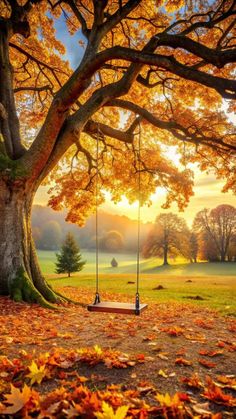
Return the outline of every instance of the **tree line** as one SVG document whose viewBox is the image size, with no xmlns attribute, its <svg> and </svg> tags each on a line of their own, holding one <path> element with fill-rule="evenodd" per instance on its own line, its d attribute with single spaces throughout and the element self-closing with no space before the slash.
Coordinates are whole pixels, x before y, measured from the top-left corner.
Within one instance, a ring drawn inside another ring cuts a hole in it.
<svg viewBox="0 0 236 419">
<path fill-rule="evenodd" d="M 157 216 L 155 223 L 141 223 L 141 255 L 146 258 L 154 256 L 163 258 L 163 264 L 168 264 L 170 260 L 178 256 L 181 256 L 193 263 L 199 260 L 216 261 L 236 261 L 236 208 L 230 205 L 223 204 L 211 210 L 203 209 L 196 214 L 192 227 L 188 227 L 184 218 L 172 213 L 162 213 Z M 88 220 L 83 228 L 64 222 L 63 213 L 56 213 L 48 208 L 36 207 L 33 217 L 33 233 L 37 248 L 45 250 L 58 250 L 69 231 L 72 233 L 80 247 L 90 250 L 95 250 L 95 221 L 93 216 Z M 131 220 L 127 217 L 110 214 L 102 213 L 99 229 L 99 250 L 113 253 L 122 252 L 135 252 L 137 248 L 137 221 Z"/>
<path fill-rule="evenodd" d="M 226 262 L 227 261 L 236 261 L 236 208 L 230 205 L 223 204 L 211 210 L 207 209 L 200 210 L 196 215 L 191 230 L 187 225 L 183 218 L 173 213 L 163 213 L 157 216 L 156 220 L 147 237 L 142 249 L 143 256 L 146 258 L 153 256 L 163 257 L 163 265 L 168 265 L 170 257 L 182 256 L 192 262 L 196 263 L 198 259 L 202 260 Z"/>
<path fill-rule="evenodd" d="M 37 205 L 33 207 L 32 217 L 33 235 L 37 249 L 46 250 L 58 250 L 60 247 L 68 232 L 71 232 L 82 249 L 94 250 L 96 246 L 95 233 L 95 216 L 93 215 L 87 219 L 83 227 L 80 227 L 76 224 L 72 224 L 65 221 L 66 215 L 64 211 L 57 212 L 48 207 Z M 99 247 L 101 251 L 122 252 L 135 252 L 137 248 L 137 220 L 132 220 L 122 214 L 122 216 L 99 211 Z M 153 223 L 141 223 L 141 243 L 144 243 L 147 235 Z"/>
</svg>

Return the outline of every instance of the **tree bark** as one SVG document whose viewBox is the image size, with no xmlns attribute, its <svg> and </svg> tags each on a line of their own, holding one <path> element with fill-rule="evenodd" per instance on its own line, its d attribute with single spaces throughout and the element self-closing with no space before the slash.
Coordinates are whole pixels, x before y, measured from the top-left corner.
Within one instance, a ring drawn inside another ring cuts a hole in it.
<svg viewBox="0 0 236 419">
<path fill-rule="evenodd" d="M 21 144 L 20 137 L 19 121 L 16 111 L 13 88 L 13 73 L 11 64 L 9 58 L 9 26 L 7 22 L 0 21 L 0 102 L 5 112 L 4 117 L 0 118 L 0 135 L 2 132 L 3 139 L 5 143 L 5 148 L 7 153 L 9 157 L 14 159 L 18 158 L 24 154 L 24 148 Z"/>
<path fill-rule="evenodd" d="M 1 263 L 0 266 L 0 295 L 9 295 L 16 301 L 34 302 L 49 308 L 53 307 L 52 303 L 61 302 L 61 297 L 55 293 L 47 283 L 42 275 L 39 267 L 31 230 L 31 211 L 34 192 L 27 187 L 20 180 L 13 181 L 6 177 L 2 176 L 0 180 L 0 256 Z"/>
<path fill-rule="evenodd" d="M 168 261 L 168 248 L 166 245 L 163 250 L 163 265 L 167 265 L 169 264 Z"/>
</svg>

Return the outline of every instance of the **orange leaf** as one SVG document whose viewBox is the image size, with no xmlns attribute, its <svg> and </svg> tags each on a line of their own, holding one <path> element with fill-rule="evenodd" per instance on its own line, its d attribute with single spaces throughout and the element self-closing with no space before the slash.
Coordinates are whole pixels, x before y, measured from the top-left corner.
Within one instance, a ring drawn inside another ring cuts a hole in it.
<svg viewBox="0 0 236 419">
<path fill-rule="evenodd" d="M 198 362 L 206 368 L 211 369 L 209 368 L 213 368 L 218 364 L 211 362 L 207 361 L 203 359 L 199 359 Z"/>
<path fill-rule="evenodd" d="M 22 391 L 11 384 L 11 393 L 4 396 L 6 400 L 3 402 L 12 406 L 7 406 L 0 411 L 1 414 L 14 414 L 21 410 L 29 400 L 31 396 L 31 389 L 26 385 L 25 384 Z"/>
<path fill-rule="evenodd" d="M 190 366 L 192 365 L 192 362 L 187 360 L 183 358 L 178 358 L 175 360 L 175 364 L 179 365 Z"/>
</svg>

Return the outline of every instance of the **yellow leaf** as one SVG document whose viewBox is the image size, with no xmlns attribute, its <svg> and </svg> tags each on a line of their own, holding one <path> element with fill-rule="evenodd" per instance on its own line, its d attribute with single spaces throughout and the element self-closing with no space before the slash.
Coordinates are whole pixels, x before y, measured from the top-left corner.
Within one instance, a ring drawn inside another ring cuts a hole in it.
<svg viewBox="0 0 236 419">
<path fill-rule="evenodd" d="M 164 371 L 160 369 L 158 373 L 158 375 L 159 375 L 165 378 L 168 378 L 168 376 Z"/>
<path fill-rule="evenodd" d="M 29 368 L 30 372 L 26 377 L 30 378 L 31 380 L 30 382 L 32 386 L 35 382 L 36 383 L 40 384 L 45 376 L 46 376 L 46 372 L 45 367 L 44 365 L 39 367 L 37 365 L 33 360 L 32 363 L 30 367 Z"/>
<path fill-rule="evenodd" d="M 22 391 L 11 384 L 11 392 L 12 393 L 4 395 L 5 399 L 4 403 L 10 404 L 12 406 L 4 406 L 3 409 L 1 405 L 1 408 L 0 413 L 3 414 L 14 414 L 21 410 L 24 406 L 29 400 L 31 395 L 31 389 L 26 385 L 25 384 L 22 390 Z"/>
<path fill-rule="evenodd" d="M 177 394 L 175 394 L 172 398 L 167 392 L 165 395 L 159 394 L 156 395 L 156 399 L 158 400 L 162 407 L 163 406 L 170 407 L 177 406 L 181 403 Z"/>
<path fill-rule="evenodd" d="M 111 406 L 105 402 L 103 402 L 102 405 L 102 410 L 101 414 L 100 412 L 95 413 L 95 415 L 97 418 L 98 419 L 125 419 L 129 408 L 128 406 L 123 406 L 119 407 L 116 411 L 116 413 L 114 413 L 112 406 Z"/>
<path fill-rule="evenodd" d="M 102 350 L 97 344 L 96 346 L 95 344 L 94 349 L 97 355 L 100 355 L 98 356 L 102 355 Z"/>
</svg>

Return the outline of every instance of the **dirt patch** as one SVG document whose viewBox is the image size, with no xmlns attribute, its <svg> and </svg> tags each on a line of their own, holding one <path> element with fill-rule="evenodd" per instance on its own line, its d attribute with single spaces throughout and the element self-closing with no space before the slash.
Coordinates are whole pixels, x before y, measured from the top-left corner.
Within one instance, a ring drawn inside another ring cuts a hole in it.
<svg viewBox="0 0 236 419">
<path fill-rule="evenodd" d="M 153 288 L 153 290 L 161 290 L 166 289 L 164 286 L 160 285 L 158 285 L 158 286 Z"/>
<path fill-rule="evenodd" d="M 182 298 L 186 299 L 195 300 L 199 301 L 206 300 L 206 299 L 202 297 L 197 295 L 198 296 L 185 296 Z"/>
</svg>

